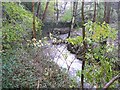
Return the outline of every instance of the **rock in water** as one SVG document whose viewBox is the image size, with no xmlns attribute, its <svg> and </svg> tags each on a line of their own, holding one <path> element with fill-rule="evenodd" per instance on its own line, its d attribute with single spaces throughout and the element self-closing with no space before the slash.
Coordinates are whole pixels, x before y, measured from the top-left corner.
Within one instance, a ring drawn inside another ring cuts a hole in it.
<svg viewBox="0 0 120 90">
<path fill-rule="evenodd" d="M 68 27 L 66 28 L 54 28 L 54 29 L 53 33 L 56 34 L 60 35 L 61 34 L 67 34 L 70 30 L 70 28 Z"/>
</svg>

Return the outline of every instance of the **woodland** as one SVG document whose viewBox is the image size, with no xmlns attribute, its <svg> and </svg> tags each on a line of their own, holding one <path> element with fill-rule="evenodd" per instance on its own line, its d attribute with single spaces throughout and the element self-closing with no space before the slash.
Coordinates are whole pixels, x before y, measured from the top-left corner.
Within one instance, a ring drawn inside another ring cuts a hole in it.
<svg viewBox="0 0 120 90">
<path fill-rule="evenodd" d="M 120 48 L 119 50 L 120 42 L 119 28 L 120 24 L 120 2 L 108 2 L 105 0 L 92 0 L 94 1 L 89 0 L 89 2 L 85 0 L 71 0 L 67 1 L 63 0 L 42 0 L 44 1 L 39 0 L 30 2 L 23 2 L 22 0 L 18 0 L 18 2 L 2 2 L 2 26 L 0 34 L 1 36 L 2 44 L 0 45 L 0 49 L 2 61 L 2 89 L 19 88 L 23 89 L 26 88 L 32 88 L 37 89 L 46 88 L 50 88 L 54 89 L 61 88 L 61 90 L 69 88 L 77 88 L 77 90 L 93 90 L 97 89 L 110 90 L 108 89 L 116 90 L 120 90 Z"/>
</svg>

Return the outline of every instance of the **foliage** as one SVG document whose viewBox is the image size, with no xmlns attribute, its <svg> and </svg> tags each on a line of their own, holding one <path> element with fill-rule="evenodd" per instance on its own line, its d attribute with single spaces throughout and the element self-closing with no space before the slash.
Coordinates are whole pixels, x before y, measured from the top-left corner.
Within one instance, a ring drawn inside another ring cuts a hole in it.
<svg viewBox="0 0 120 90">
<path fill-rule="evenodd" d="M 66 10 L 62 18 L 60 19 L 63 21 L 71 21 L 72 16 L 72 12 L 69 8 L 68 10 Z"/>
<path fill-rule="evenodd" d="M 2 88 L 12 88 L 27 87 L 35 87 L 34 83 L 35 83 L 37 79 L 34 73 L 35 73 L 35 68 L 31 65 L 30 65 L 29 61 L 31 61 L 29 55 L 26 54 L 26 52 L 24 52 L 21 50 L 23 49 L 18 49 L 18 50 L 12 49 L 14 50 L 10 50 L 4 53 L 3 51 L 2 56 L 2 64 L 3 62 L 2 67 Z M 21 54 L 17 54 L 22 52 L 20 51 L 22 51 L 23 52 L 23 54 L 19 55 Z M 26 57 L 23 57 L 24 56 Z M 19 52 L 18 51 L 19 50 Z"/>
<path fill-rule="evenodd" d="M 116 61 L 117 59 L 115 54 L 111 56 L 110 58 L 108 54 L 113 53 L 113 50 L 118 48 L 114 47 L 109 46 L 111 45 L 105 45 L 108 43 L 104 42 L 108 40 L 107 39 L 115 40 L 117 36 L 117 31 L 109 26 L 109 25 L 104 22 L 102 24 L 100 23 L 94 22 L 93 24 L 90 20 L 89 22 L 85 24 L 86 28 L 86 30 L 89 30 L 87 31 L 86 32 L 86 41 L 87 41 L 89 46 L 88 51 L 86 54 L 87 64 L 86 63 L 86 68 L 84 73 L 86 78 L 86 81 L 90 83 L 94 86 L 95 85 L 100 85 L 97 87 L 103 87 L 103 85 L 109 81 L 110 81 L 110 80 L 117 72 L 113 70 L 113 65 L 114 67 L 113 61 Z M 114 52 L 117 53 L 117 50 Z M 99 78 L 102 77 L 104 78 Z M 96 46 L 95 44 L 96 42 Z M 112 87 L 114 87 L 113 85 Z"/>
<path fill-rule="evenodd" d="M 17 88 L 21 87 L 34 88 L 40 85 L 39 87 L 41 88 L 45 88 L 52 87 L 52 88 L 59 87 L 68 87 L 72 88 L 78 86 L 74 78 L 71 80 L 67 74 L 58 67 L 60 66 L 56 65 L 53 61 L 51 61 L 50 57 L 45 54 L 44 49 L 48 45 L 47 40 L 45 37 L 44 39 L 37 41 L 36 39 L 30 40 L 31 36 L 33 19 L 33 15 L 30 11 L 32 11 L 32 9 L 29 5 L 33 4 L 29 2 L 28 7 L 29 11 L 25 10 L 25 7 L 20 3 L 10 2 L 8 3 L 2 3 L 3 9 L 2 8 L 3 14 L 3 18 L 2 22 L 3 26 L 2 28 L 3 50 L 4 48 L 2 55 L 2 87 L 5 88 Z M 108 39 L 112 39 L 113 44 L 116 38 L 117 34 L 117 31 L 104 22 L 103 23 L 97 22 L 87 21 L 89 22 L 85 24 L 86 30 L 86 35 L 85 39 L 84 39 L 87 44 L 86 57 L 86 65 L 85 69 L 82 73 L 84 73 L 85 77 L 85 81 L 91 84 L 92 86 L 99 85 L 98 87 L 103 87 L 103 85 L 107 83 L 111 78 L 119 72 L 114 70 L 116 64 L 114 65 L 117 59 L 117 49 L 118 48 L 113 45 L 109 45 L 106 43 Z M 72 44 L 77 46 L 81 46 L 83 41 L 83 40 L 82 36 L 78 36 L 75 38 L 68 38 L 67 41 Z M 52 17 L 54 18 L 53 14 L 55 14 L 54 7 L 54 3 L 50 1 L 49 6 L 49 7 L 47 11 L 48 19 Z M 67 21 L 71 20 L 72 15 L 70 9 L 68 9 L 62 18 L 63 21 Z M 42 24 L 40 20 L 38 18 L 34 18 L 36 19 L 35 25 L 36 23 L 36 28 L 37 32 L 41 32 L 41 28 Z M 99 13 L 98 11 L 98 16 L 100 20 L 104 14 L 102 9 L 101 8 Z M 42 3 L 42 11 L 41 9 L 42 13 L 46 4 L 46 3 Z M 77 76 L 81 77 L 81 71 L 77 71 Z M 37 9 L 37 3 L 35 3 L 35 9 Z M 27 45 L 23 45 L 23 43 L 27 43 Z M 115 83 L 114 85 L 110 87 L 115 87 Z M 62 56 L 66 57 L 66 54 Z M 36 33 L 39 34 L 40 36 L 40 33 Z"/>
<path fill-rule="evenodd" d="M 8 53 L 6 54 L 3 53 L 3 72 L 3 88 L 17 88 L 19 87 L 36 88 L 38 84 L 40 85 L 41 88 L 45 88 L 52 87 L 50 88 L 63 87 L 68 87 L 73 85 L 72 81 L 70 79 L 66 73 L 63 73 L 58 66 L 47 57 L 46 56 L 42 56 L 42 51 L 41 49 L 36 47 L 32 48 L 31 47 L 27 49 L 29 50 L 23 49 L 25 48 L 16 50 L 18 51 L 13 52 L 13 49 L 10 56 L 8 51 Z M 39 53 L 40 55 L 38 57 L 34 57 Z M 39 79 L 39 84 L 38 81 Z"/>
<path fill-rule="evenodd" d="M 50 59 L 50 57 L 45 54 L 44 49 L 43 47 L 47 44 L 48 45 L 46 41 L 48 39 L 46 38 L 43 39 L 38 41 L 34 40 L 30 41 L 31 40 L 27 40 L 28 44 L 20 47 L 14 48 L 6 51 L 8 52 L 2 52 L 2 59 L 3 63 L 2 68 L 2 76 L 3 74 L 2 81 L 2 88 L 20 88 L 18 87 L 27 88 L 35 88 L 39 85 L 40 88 L 47 88 L 72 87 L 76 87 L 77 84 L 71 80 L 66 72 L 66 71 L 63 70 Z"/>
<path fill-rule="evenodd" d="M 72 44 L 75 45 L 80 45 L 82 42 L 83 41 L 81 36 L 78 36 L 74 38 L 68 38 L 67 41 Z"/>
<path fill-rule="evenodd" d="M 91 21 L 87 21 L 89 22 L 83 25 L 85 26 L 87 31 L 86 32 L 86 38 L 85 38 L 87 42 L 87 43 L 91 44 L 89 43 L 99 43 L 105 41 L 107 40 L 105 39 L 109 39 L 107 38 L 114 40 L 115 40 L 117 35 L 117 31 L 113 28 L 110 27 L 107 23 L 103 22 L 102 24 L 99 22 L 94 22 L 94 23 Z M 74 38 L 71 38 L 67 39 L 67 41 L 74 45 L 77 44 L 81 44 L 83 40 L 82 41 L 82 36 L 78 36 Z"/>
<path fill-rule="evenodd" d="M 99 22 L 94 22 L 94 23 L 91 21 L 87 21 L 89 22 L 85 24 L 86 30 L 87 30 L 86 33 L 86 37 L 87 41 L 88 39 L 93 41 L 94 42 L 102 42 L 108 38 L 112 38 L 110 39 L 115 40 L 117 35 L 117 31 L 113 28 L 110 27 L 107 23 L 103 22 L 102 24 Z"/>
<path fill-rule="evenodd" d="M 10 48 L 10 43 L 18 42 L 22 40 L 22 39 L 30 34 L 31 34 L 32 30 L 32 28 L 33 14 L 30 12 L 25 10 L 22 6 L 21 4 L 20 6 L 15 3 L 11 2 L 7 3 L 2 3 L 3 9 L 3 22 L 2 20 L 3 25 L 2 29 L 3 35 L 3 44 L 4 48 Z M 36 23 L 35 21 L 36 26 L 36 30 L 39 30 L 37 31 L 41 30 L 41 25 L 42 25 L 41 21 L 36 18 Z"/>
<path fill-rule="evenodd" d="M 113 43 L 117 36 L 117 31 L 113 28 L 112 28 L 107 24 L 104 22 L 101 24 L 100 22 L 96 22 L 88 21 L 89 22 L 85 24 L 86 32 L 85 42 L 87 43 L 86 58 L 86 66 L 84 71 L 83 72 L 84 73 L 86 82 L 90 83 L 92 86 L 99 85 L 98 87 L 103 87 L 103 85 L 109 81 L 112 77 L 118 73 L 117 71 L 114 71 L 114 63 L 117 59 L 117 47 L 113 46 L 115 45 L 110 45 L 106 43 L 108 39 L 111 39 Z M 80 45 L 80 44 L 83 40 L 81 36 L 79 36 L 75 38 L 69 38 L 68 41 L 69 42 L 74 45 Z M 82 73 L 80 72 L 76 75 L 80 77 L 80 73 Z M 110 87 L 114 87 L 115 83 L 113 86 Z M 113 53 L 114 50 L 114 55 Z M 102 77 L 104 78 L 101 78 Z"/>
<path fill-rule="evenodd" d="M 118 48 L 107 46 L 108 47 L 102 46 L 104 47 L 100 46 L 96 46 L 95 48 L 90 48 L 88 52 L 86 54 L 86 58 L 87 62 L 86 65 L 85 69 L 86 68 L 84 72 L 86 78 L 86 82 L 92 83 L 90 84 L 93 85 L 99 85 L 99 87 L 104 87 L 102 86 L 106 84 L 105 83 L 109 82 L 113 76 L 117 74 L 119 72 L 115 71 L 114 72 L 113 66 L 114 68 L 114 63 L 112 62 L 114 62 L 118 59 L 114 57 L 116 57 L 114 53 L 114 55 L 112 55 L 113 51 L 113 49 L 117 49 Z M 111 53 L 112 56 L 110 58 L 108 54 L 109 54 Z M 108 50 L 110 50 L 111 48 L 112 52 Z M 117 51 L 114 52 L 117 54 Z M 104 78 L 99 78 L 102 77 Z"/>
</svg>

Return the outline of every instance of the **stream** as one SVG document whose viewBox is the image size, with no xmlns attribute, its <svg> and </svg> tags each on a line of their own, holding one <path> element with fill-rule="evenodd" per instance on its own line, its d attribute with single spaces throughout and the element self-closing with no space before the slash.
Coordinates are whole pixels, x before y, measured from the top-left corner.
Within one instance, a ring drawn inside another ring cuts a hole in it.
<svg viewBox="0 0 120 90">
<path fill-rule="evenodd" d="M 45 49 L 44 50 L 44 54 L 51 58 L 51 60 L 52 60 L 60 67 L 64 69 L 67 69 L 68 71 L 68 73 L 70 77 L 75 77 L 77 82 L 79 83 L 81 81 L 80 76 L 79 78 L 76 74 L 76 72 L 82 69 L 82 61 L 78 59 L 77 59 L 75 54 L 69 53 L 71 52 L 67 50 L 67 45 L 62 43 L 63 44 L 60 44 L 56 45 L 58 44 L 53 45 L 52 42 L 52 40 L 48 40 L 48 44 L 50 45 L 46 45 Z M 71 32 L 71 35 L 73 35 L 73 37 L 80 36 L 82 36 L 82 32 L 81 31 L 83 30 L 73 30 L 75 31 Z M 61 34 L 57 36 L 64 40 L 67 38 L 68 34 Z M 84 86 L 86 88 L 91 88 L 91 85 L 87 83 L 85 83 Z M 114 28 L 118 27 L 116 26 L 115 25 L 118 25 L 116 24 L 112 26 L 111 24 L 111 28 L 112 27 L 114 26 Z M 94 90 L 95 90 L 95 86 L 94 85 Z M 109 40 L 108 42 L 110 42 Z"/>
<path fill-rule="evenodd" d="M 52 60 L 60 66 L 58 67 L 60 67 L 64 68 L 68 70 L 69 67 L 69 75 L 73 77 L 76 76 L 76 72 L 79 70 L 81 70 L 82 62 L 83 61 L 78 60 L 75 56 L 75 55 L 70 53 L 67 49 L 66 44 L 54 45 L 51 44 L 50 46 L 45 49 L 47 51 L 45 51 L 47 56 L 51 58 L 51 60 Z"/>
<path fill-rule="evenodd" d="M 64 69 L 67 69 L 68 71 L 69 76 L 71 77 L 75 77 L 76 81 L 79 83 L 81 80 L 81 78 L 76 75 L 76 72 L 82 69 L 82 61 L 78 59 L 77 59 L 75 54 L 69 53 L 71 52 L 67 50 L 67 45 L 62 43 L 63 44 L 54 45 L 52 44 L 52 40 L 48 40 L 48 46 L 47 44 L 45 48 L 44 46 L 44 54 L 50 58 L 52 60 L 60 67 Z M 67 34 L 66 34 L 59 35 L 60 38 L 65 39 L 67 38 Z M 87 88 L 90 88 L 90 85 L 89 84 L 85 84 L 86 89 Z"/>
</svg>

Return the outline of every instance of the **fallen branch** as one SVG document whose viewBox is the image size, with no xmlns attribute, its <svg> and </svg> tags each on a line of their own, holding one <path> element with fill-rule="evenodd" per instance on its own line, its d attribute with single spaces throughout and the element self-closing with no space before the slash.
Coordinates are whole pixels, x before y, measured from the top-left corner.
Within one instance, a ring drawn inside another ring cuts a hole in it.
<svg viewBox="0 0 120 90">
<path fill-rule="evenodd" d="M 104 89 L 103 90 L 107 89 L 113 82 L 114 84 L 114 80 L 115 81 L 118 79 L 120 79 L 120 74 L 114 77 L 103 87 Z"/>
</svg>

